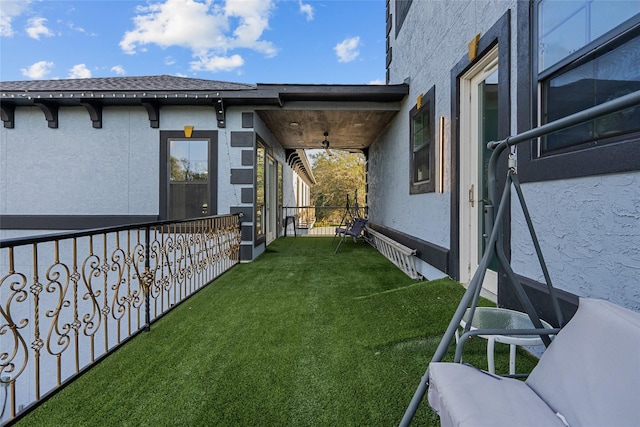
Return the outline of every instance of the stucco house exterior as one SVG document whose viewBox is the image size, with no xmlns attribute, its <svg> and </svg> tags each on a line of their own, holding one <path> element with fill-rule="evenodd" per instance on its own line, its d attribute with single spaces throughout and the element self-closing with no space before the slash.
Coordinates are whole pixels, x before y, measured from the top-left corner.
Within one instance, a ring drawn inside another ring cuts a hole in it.
<svg viewBox="0 0 640 427">
<path fill-rule="evenodd" d="M 464 283 L 471 279 L 483 250 L 483 210 L 486 198 L 487 141 L 500 140 L 623 95 L 640 89 L 640 3 L 633 1 L 432 1 L 388 0 L 387 5 L 387 84 L 409 83 L 411 91 L 397 116 L 368 152 L 370 223 L 411 247 L 419 248 L 422 261 Z M 519 178 L 555 286 L 568 310 L 577 303 L 576 296 L 600 297 L 640 311 L 640 106 L 616 114 L 513 147 Z M 544 313 L 549 302 L 520 207 L 513 199 L 504 230 L 507 253 L 527 292 Z M 517 303 L 500 270 L 486 276 L 485 288 L 497 296 L 498 305 L 510 307 Z"/>
<path fill-rule="evenodd" d="M 323 132 L 329 132 L 335 145 L 341 138 L 357 149 L 367 149 L 377 133 L 399 109 L 399 101 L 407 94 L 408 86 L 341 86 L 250 85 L 168 76 L 5 82 L 1 83 L 3 128 L 0 132 L 0 220 L 3 238 L 66 230 L 72 230 L 228 213 L 242 213 L 241 261 L 250 261 L 262 253 L 267 244 L 284 233 L 283 207 L 308 206 L 313 175 L 304 148 L 322 148 Z M 347 139 L 347 132 L 333 131 L 343 126 L 352 126 L 354 130 Z M 312 126 L 298 126 L 309 121 L 315 122 Z"/>
<path fill-rule="evenodd" d="M 307 187 L 314 182 L 303 149 L 320 148 L 325 131 L 333 148 L 363 151 L 367 159 L 367 201 L 370 227 L 415 250 L 419 272 L 428 279 L 447 275 L 464 283 L 472 277 L 483 251 L 488 141 L 503 139 L 640 88 L 640 3 L 636 1 L 585 1 L 534 0 L 433 1 L 387 0 L 387 85 L 250 85 L 166 76 L 0 83 L 3 127 L 0 133 L 0 218 L 4 238 L 25 229 L 63 229 L 187 215 L 171 205 L 178 197 L 197 198 L 190 212 L 214 213 L 243 212 L 242 260 L 255 259 L 270 241 L 284 233 L 278 207 L 307 205 Z M 640 106 L 511 148 L 552 279 L 566 310 L 574 310 L 578 296 L 600 297 L 640 311 Z M 514 201 L 503 229 L 508 257 L 532 299 L 545 310 L 546 293 L 520 208 Z M 487 275 L 484 290 L 503 307 L 518 305 L 498 268 Z M 189 159 L 177 173 L 203 178 L 196 166 L 207 163 L 207 186 L 200 190 L 181 188 L 172 175 L 171 157 Z"/>
</svg>

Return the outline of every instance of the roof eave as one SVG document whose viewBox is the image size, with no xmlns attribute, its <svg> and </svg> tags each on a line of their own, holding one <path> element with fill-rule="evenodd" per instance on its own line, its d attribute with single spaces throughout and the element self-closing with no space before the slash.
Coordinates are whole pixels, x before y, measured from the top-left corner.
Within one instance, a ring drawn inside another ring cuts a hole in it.
<svg viewBox="0 0 640 427">
<path fill-rule="evenodd" d="M 265 84 L 257 83 L 257 90 L 267 92 L 277 92 L 283 101 L 366 101 L 389 102 L 398 102 L 405 98 L 409 92 L 409 85 L 405 84 L 391 85 L 310 85 L 288 84 Z"/>
</svg>

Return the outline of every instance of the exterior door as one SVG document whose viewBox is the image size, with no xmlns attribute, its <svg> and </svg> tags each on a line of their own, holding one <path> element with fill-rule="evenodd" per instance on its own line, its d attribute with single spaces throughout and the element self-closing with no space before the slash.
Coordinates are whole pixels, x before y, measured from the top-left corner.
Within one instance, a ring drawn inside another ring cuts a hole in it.
<svg viewBox="0 0 640 427">
<path fill-rule="evenodd" d="M 278 204 L 277 197 L 277 188 L 278 184 L 277 173 L 277 162 L 268 155 L 267 158 L 265 176 L 265 221 L 267 245 L 277 237 L 277 208 Z"/>
<path fill-rule="evenodd" d="M 475 272 L 486 247 L 486 241 L 484 207 L 488 200 L 487 174 L 488 164 L 491 153 L 486 147 L 487 142 L 498 139 L 498 51 L 496 47 L 487 54 L 467 73 L 461 78 L 460 123 L 460 134 L 461 138 L 460 163 L 461 167 L 460 178 L 460 274 L 462 282 L 469 282 Z M 497 266 L 494 258 L 486 274 L 482 288 L 497 296 Z"/>
</svg>

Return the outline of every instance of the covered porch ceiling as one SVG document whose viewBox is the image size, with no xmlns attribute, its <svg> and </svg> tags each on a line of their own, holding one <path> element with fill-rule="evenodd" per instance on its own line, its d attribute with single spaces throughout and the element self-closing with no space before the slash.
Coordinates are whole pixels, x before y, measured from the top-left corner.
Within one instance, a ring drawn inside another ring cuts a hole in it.
<svg viewBox="0 0 640 427">
<path fill-rule="evenodd" d="M 279 94 L 280 103 L 279 107 L 269 106 L 256 108 L 256 113 L 283 147 L 288 150 L 307 149 L 322 149 L 326 131 L 330 149 L 345 150 L 356 152 L 369 148 L 390 123 L 401 108 L 401 102 L 408 93 L 408 85 L 403 84 L 394 86 L 371 85 L 346 86 L 342 85 L 306 85 L 302 86 L 284 85 L 258 85 L 258 89 L 273 89 Z"/>
</svg>

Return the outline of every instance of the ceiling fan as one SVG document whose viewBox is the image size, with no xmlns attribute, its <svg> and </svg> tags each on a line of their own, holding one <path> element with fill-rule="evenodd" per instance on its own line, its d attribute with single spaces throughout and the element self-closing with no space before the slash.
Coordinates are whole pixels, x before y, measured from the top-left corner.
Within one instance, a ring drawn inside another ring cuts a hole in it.
<svg viewBox="0 0 640 427">
<path fill-rule="evenodd" d="M 324 134 L 324 139 L 321 143 L 323 147 L 329 156 L 331 156 L 334 154 L 330 151 L 329 146 L 330 148 L 330 143 L 327 138 L 328 136 L 328 132 L 325 131 Z"/>
</svg>

